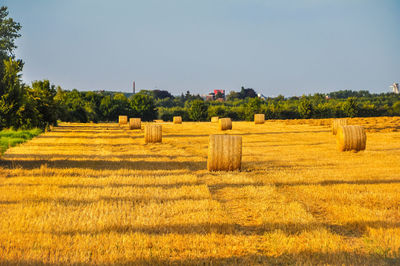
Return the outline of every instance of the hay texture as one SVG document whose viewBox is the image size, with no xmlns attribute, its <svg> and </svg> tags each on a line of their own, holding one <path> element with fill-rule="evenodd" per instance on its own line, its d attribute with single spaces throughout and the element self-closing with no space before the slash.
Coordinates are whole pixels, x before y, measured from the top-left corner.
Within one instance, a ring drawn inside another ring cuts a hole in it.
<svg viewBox="0 0 400 266">
<path fill-rule="evenodd" d="M 211 117 L 211 122 L 214 123 L 218 123 L 219 119 L 219 117 L 217 116 L 213 116 L 215 117 Z"/>
<path fill-rule="evenodd" d="M 129 123 L 128 122 L 128 118 L 129 117 L 125 116 L 120 115 L 119 118 L 119 124 L 122 125 Z"/>
<path fill-rule="evenodd" d="M 231 130 L 232 128 L 232 123 L 231 118 L 223 118 L 219 119 L 219 129 L 222 130 Z"/>
<path fill-rule="evenodd" d="M 337 142 L 337 146 L 340 152 L 341 151 L 358 151 L 365 150 L 366 146 L 366 136 L 365 129 L 361 126 L 351 125 L 347 125 L 349 126 L 339 126 L 336 137 Z"/>
<path fill-rule="evenodd" d="M 131 130 L 136 129 L 141 129 L 141 118 L 130 118 L 129 121 L 129 127 Z"/>
<path fill-rule="evenodd" d="M 265 114 L 255 114 L 254 117 L 254 123 L 257 124 L 264 124 L 265 120 Z"/>
<path fill-rule="evenodd" d="M 337 133 L 338 128 L 341 126 L 346 126 L 347 124 L 347 120 L 346 118 L 342 118 L 340 119 L 334 119 L 332 123 L 332 131 L 333 135 L 336 135 Z"/>
<path fill-rule="evenodd" d="M 174 116 L 173 119 L 173 123 L 176 124 L 182 124 L 182 117 L 180 116 Z"/>
<path fill-rule="evenodd" d="M 145 139 L 145 143 L 161 143 L 162 141 L 162 126 L 160 125 L 151 124 L 145 126 L 145 133 L 144 135 Z"/>
<path fill-rule="evenodd" d="M 239 170 L 241 169 L 242 147 L 242 136 L 222 135 L 210 135 L 209 140 L 207 167 L 208 171 L 228 171 Z"/>
</svg>

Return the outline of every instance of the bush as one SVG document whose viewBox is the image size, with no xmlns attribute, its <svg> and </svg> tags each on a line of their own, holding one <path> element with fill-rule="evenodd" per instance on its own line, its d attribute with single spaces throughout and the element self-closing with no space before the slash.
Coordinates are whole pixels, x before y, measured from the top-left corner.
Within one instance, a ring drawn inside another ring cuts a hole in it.
<svg viewBox="0 0 400 266">
<path fill-rule="evenodd" d="M 194 120 L 195 121 L 205 121 L 207 118 L 207 114 L 208 108 L 206 104 L 205 104 L 203 100 L 197 100 L 199 99 L 191 101 L 187 104 L 187 108 L 190 119 Z"/>
<path fill-rule="evenodd" d="M 169 108 L 159 107 L 158 109 L 159 119 L 161 119 L 164 121 L 172 121 L 174 116 L 181 116 L 183 121 L 187 121 L 189 120 L 189 116 L 187 111 L 185 108 L 181 107 L 175 107 Z"/>
</svg>

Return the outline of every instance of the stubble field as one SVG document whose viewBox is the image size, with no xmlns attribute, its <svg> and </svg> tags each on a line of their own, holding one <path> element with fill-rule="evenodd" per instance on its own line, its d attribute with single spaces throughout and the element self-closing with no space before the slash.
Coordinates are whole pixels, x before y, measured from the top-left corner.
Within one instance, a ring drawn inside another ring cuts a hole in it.
<svg viewBox="0 0 400 266">
<path fill-rule="evenodd" d="M 142 130 L 128 130 L 115 124 L 74 124 L 64 123 L 55 129 L 7 151 L 0 160 L 0 264 L 256 264 L 400 264 L 400 118 L 350 119 L 350 124 L 361 124 L 367 128 L 367 149 L 363 152 L 337 152 L 335 139 L 329 127 L 331 120 L 268 121 L 263 125 L 246 122 L 233 122 L 233 130 L 226 133 L 243 137 L 242 172 L 208 172 L 206 168 L 208 135 L 218 133 L 217 124 L 185 122 L 181 124 L 163 123 L 163 144 L 144 144 Z"/>
</svg>

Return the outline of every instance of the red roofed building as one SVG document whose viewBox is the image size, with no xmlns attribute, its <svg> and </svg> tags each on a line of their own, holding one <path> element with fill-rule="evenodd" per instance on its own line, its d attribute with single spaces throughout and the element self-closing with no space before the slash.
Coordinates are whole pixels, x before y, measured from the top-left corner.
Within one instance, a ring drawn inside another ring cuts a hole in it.
<svg viewBox="0 0 400 266">
<path fill-rule="evenodd" d="M 214 94 L 216 99 L 218 99 L 218 94 L 222 95 L 222 99 L 225 99 L 225 90 L 220 90 L 216 89 L 215 91 L 214 89 Z"/>
</svg>

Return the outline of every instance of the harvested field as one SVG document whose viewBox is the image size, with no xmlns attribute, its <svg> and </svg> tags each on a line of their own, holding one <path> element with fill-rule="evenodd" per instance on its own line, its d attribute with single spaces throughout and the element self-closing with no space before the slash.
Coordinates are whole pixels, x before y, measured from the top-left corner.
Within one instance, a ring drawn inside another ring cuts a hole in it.
<svg viewBox="0 0 400 266">
<path fill-rule="evenodd" d="M 329 120 L 270 121 L 255 127 L 254 122 L 233 122 L 233 129 L 226 134 L 242 136 L 242 171 L 226 172 L 210 172 L 206 170 L 209 134 L 220 134 L 217 124 L 186 122 L 178 127 L 171 123 L 163 123 L 163 143 L 144 144 L 144 130 L 132 132 L 114 124 L 85 124 L 63 123 L 53 130 L 20 145 L 9 149 L 0 160 L 0 264 L 170 264 L 324 264 L 400 264 L 400 131 L 399 118 L 349 119 L 349 125 L 360 124 L 366 128 L 368 141 L 367 150 L 356 153 L 338 151 Z"/>
</svg>

